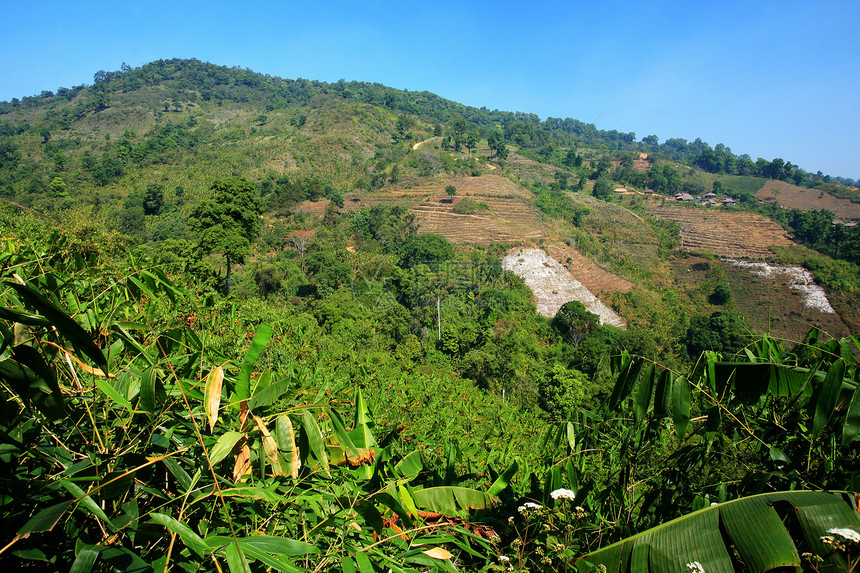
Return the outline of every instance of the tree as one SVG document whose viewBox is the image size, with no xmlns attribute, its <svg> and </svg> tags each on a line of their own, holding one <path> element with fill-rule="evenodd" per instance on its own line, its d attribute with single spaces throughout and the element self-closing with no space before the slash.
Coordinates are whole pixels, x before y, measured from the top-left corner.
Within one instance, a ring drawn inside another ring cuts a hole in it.
<svg viewBox="0 0 860 573">
<path fill-rule="evenodd" d="M 593 191 L 593 196 L 599 199 L 606 200 L 610 198 L 613 188 L 611 181 L 607 175 L 602 175 L 596 180 Z"/>
<path fill-rule="evenodd" d="M 164 203 L 164 187 L 159 184 L 149 184 L 146 189 L 143 199 L 143 207 L 145 215 L 156 215 L 160 214 Z"/>
<path fill-rule="evenodd" d="M 66 197 L 68 194 L 67 185 L 62 178 L 58 177 L 54 177 L 49 186 L 51 196 L 56 197 Z"/>
<path fill-rule="evenodd" d="M 261 226 L 259 218 L 261 210 L 261 202 L 257 189 L 252 183 L 241 177 L 232 177 L 215 181 L 210 188 L 214 196 L 197 205 L 190 215 L 191 228 L 198 238 L 198 250 L 201 254 L 220 253 L 226 258 L 226 290 L 229 295 L 232 264 L 244 262 L 250 251 L 251 241 L 255 240 L 259 234 Z"/>
<path fill-rule="evenodd" d="M 445 187 L 445 191 L 449 196 L 448 203 L 452 202 L 454 196 L 457 192 L 457 188 L 453 185 L 448 185 Z"/>
</svg>

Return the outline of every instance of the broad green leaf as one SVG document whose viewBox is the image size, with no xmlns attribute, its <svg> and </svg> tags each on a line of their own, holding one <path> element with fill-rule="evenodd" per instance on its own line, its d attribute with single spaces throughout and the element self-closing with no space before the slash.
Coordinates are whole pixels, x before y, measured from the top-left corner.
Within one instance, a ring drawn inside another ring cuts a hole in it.
<svg viewBox="0 0 860 573">
<path fill-rule="evenodd" d="M 329 470 L 329 463 L 323 436 L 315 419 L 309 411 L 305 410 L 303 413 L 303 421 L 302 425 L 309 444 L 312 451 L 317 460 L 322 466 L 327 475 L 330 475 Z"/>
<path fill-rule="evenodd" d="M 687 379 L 679 376 L 674 381 L 672 387 L 672 417 L 676 434 L 679 440 L 683 440 L 690 420 L 690 384 Z"/>
<path fill-rule="evenodd" d="M 493 496 L 475 489 L 456 486 L 439 486 L 423 489 L 413 490 L 412 497 L 418 507 L 428 510 L 451 515 L 458 515 L 473 509 L 485 509 L 493 503 Z"/>
<path fill-rule="evenodd" d="M 671 370 L 665 369 L 660 375 L 657 385 L 654 400 L 654 414 L 655 418 L 661 419 L 669 416 L 671 401 L 673 376 Z"/>
<path fill-rule="evenodd" d="M 517 472 L 519 468 L 517 462 L 515 461 L 496 479 L 487 491 L 485 495 L 492 497 L 496 496 L 508 486 L 512 478 Z"/>
<path fill-rule="evenodd" d="M 850 527 L 856 529 L 860 526 L 860 518 L 838 494 L 804 491 L 791 491 L 756 495 L 709 507 L 663 524 L 624 540 L 585 555 L 582 559 L 595 565 L 605 565 L 609 573 L 663 573 L 692 570 L 691 564 L 697 563 L 705 572 L 734 573 L 735 569 L 731 551 L 736 551 L 748 571 L 761 573 L 782 567 L 799 568 L 800 563 L 795 543 L 784 523 L 784 518 L 775 508 L 796 513 L 806 542 L 813 546 L 813 552 L 823 556 L 826 552 L 819 539 L 831 527 Z M 729 537 L 723 538 L 723 529 Z"/>
<path fill-rule="evenodd" d="M 250 379 L 253 369 L 254 364 L 265 346 L 272 337 L 272 327 L 264 323 L 259 326 L 256 334 L 253 339 L 251 344 L 246 353 L 236 381 L 236 399 L 241 400 L 246 400 L 250 398 Z"/>
<path fill-rule="evenodd" d="M 845 361 L 841 358 L 832 363 L 828 371 L 823 384 L 820 388 L 815 403 L 815 408 L 812 427 L 812 438 L 815 439 L 820 435 L 835 410 L 842 387 L 843 379 L 845 371 Z"/>
<path fill-rule="evenodd" d="M 843 427 L 842 440 L 842 447 L 846 446 L 852 442 L 860 432 L 860 386 L 857 387 L 852 394 L 852 398 L 847 412 Z"/>
<path fill-rule="evenodd" d="M 411 481 L 422 471 L 423 467 L 422 454 L 420 450 L 416 450 L 411 452 L 398 462 L 394 467 L 396 473 L 401 476 L 407 479 L 407 481 Z"/>
<path fill-rule="evenodd" d="M 634 417 L 636 424 L 644 420 L 651 401 L 654 380 L 655 368 L 654 364 L 649 364 L 642 375 L 634 406 Z"/>
<path fill-rule="evenodd" d="M 156 395 L 157 373 L 155 366 L 151 366 L 145 370 L 141 379 L 140 400 L 140 407 L 144 412 L 153 413 L 157 410 Z"/>
</svg>

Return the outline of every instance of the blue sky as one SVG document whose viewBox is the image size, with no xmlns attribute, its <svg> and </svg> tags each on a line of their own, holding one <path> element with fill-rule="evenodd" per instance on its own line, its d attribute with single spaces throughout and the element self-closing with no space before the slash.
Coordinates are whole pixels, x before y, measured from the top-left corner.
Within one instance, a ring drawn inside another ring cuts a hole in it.
<svg viewBox="0 0 860 573">
<path fill-rule="evenodd" d="M 4 3 L 4 54 L 0 61 L 0 101 L 90 82 L 96 70 L 118 70 L 123 61 L 135 67 L 160 58 L 191 57 L 221 65 L 247 67 L 255 71 L 288 78 L 370 81 L 413 91 L 426 90 L 467 105 L 593 122 L 600 128 L 668 138 L 702 139 L 712 145 L 722 142 L 738 154 L 788 160 L 809 171 L 860 179 L 860 43 L 856 38 L 860 9 L 858 0 L 803 2 L 773 0 L 702 2 L 668 0 L 533 2 L 340 2 L 258 2 L 245 5 L 217 0 L 125 4 L 98 0 L 80 4 L 52 1 Z"/>
</svg>

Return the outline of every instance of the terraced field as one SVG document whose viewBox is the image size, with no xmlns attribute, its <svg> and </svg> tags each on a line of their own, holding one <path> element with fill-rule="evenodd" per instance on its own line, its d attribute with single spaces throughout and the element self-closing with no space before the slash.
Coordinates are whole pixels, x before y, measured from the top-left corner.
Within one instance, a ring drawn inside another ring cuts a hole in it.
<svg viewBox="0 0 860 573">
<path fill-rule="evenodd" d="M 789 246 L 793 244 L 786 233 L 778 223 L 757 214 L 716 209 L 699 209 L 680 206 L 665 206 L 649 208 L 649 213 L 656 217 L 677 222 L 681 229 L 681 247 L 686 250 L 696 252 L 709 250 L 722 257 L 757 259 L 768 258 L 772 255 L 769 246 Z"/>
<path fill-rule="evenodd" d="M 763 201 L 774 201 L 784 208 L 791 209 L 795 208 L 806 211 L 819 210 L 823 209 L 831 211 L 839 218 L 846 221 L 855 221 L 860 220 L 860 204 L 856 204 L 846 199 L 840 199 L 820 190 L 796 186 L 782 181 L 769 180 L 755 195 Z"/>
</svg>

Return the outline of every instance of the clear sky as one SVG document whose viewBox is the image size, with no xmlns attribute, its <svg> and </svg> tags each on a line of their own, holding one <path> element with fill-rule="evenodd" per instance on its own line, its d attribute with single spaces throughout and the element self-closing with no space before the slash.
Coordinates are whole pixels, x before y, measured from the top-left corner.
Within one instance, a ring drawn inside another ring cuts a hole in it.
<svg viewBox="0 0 860 573">
<path fill-rule="evenodd" d="M 553 1 L 397 2 L 226 2 L 222 0 L 124 3 L 96 0 L 80 3 L 50 0 L 38 2 L 3 2 L 4 55 L 0 59 L 0 101 L 90 82 L 97 70 L 115 71 L 125 62 L 134 67 L 162 58 L 194 58 L 220 65 L 245 67 L 274 76 L 334 81 L 339 79 L 369 81 L 412 91 L 426 90 L 467 105 L 593 122 L 600 128 L 668 138 L 702 139 L 712 145 L 723 143 L 736 153 L 769 159 L 780 157 L 809 171 L 860 179 L 860 78 L 860 1 L 728 0 Z"/>
</svg>

